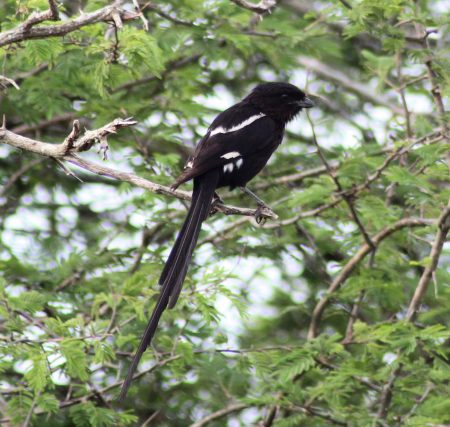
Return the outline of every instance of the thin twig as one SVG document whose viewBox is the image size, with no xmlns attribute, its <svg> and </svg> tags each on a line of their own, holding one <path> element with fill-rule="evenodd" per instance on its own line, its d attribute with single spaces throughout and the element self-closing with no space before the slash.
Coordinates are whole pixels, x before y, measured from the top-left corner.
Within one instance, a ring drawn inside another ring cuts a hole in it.
<svg viewBox="0 0 450 427">
<path fill-rule="evenodd" d="M 407 134 L 408 138 L 413 138 L 413 133 L 411 123 L 411 115 L 407 103 L 405 95 L 405 89 L 402 71 L 402 55 L 400 51 L 396 55 L 396 61 L 397 77 L 399 81 L 399 85 L 397 89 L 401 99 L 402 105 L 404 112 L 404 118 L 405 116 Z"/>
<path fill-rule="evenodd" d="M 420 304 L 436 269 L 443 247 L 445 240 L 450 228 L 450 200 L 446 207 L 437 221 L 438 231 L 435 237 L 431 250 L 429 258 L 430 258 L 422 274 L 413 296 L 409 305 L 406 317 L 408 321 L 413 321 L 420 306 Z"/>
<path fill-rule="evenodd" d="M 362 99 L 373 103 L 376 105 L 381 105 L 391 110 L 394 114 L 403 115 L 405 110 L 392 98 L 385 95 L 376 93 L 369 88 L 367 84 L 360 82 L 348 74 L 331 67 L 314 58 L 303 56 L 299 56 L 297 59 L 300 65 L 313 72 L 317 75 L 326 80 L 334 82 L 357 95 Z"/>
<path fill-rule="evenodd" d="M 414 415 L 419 407 L 428 397 L 431 392 L 435 387 L 433 383 L 429 383 L 426 387 L 423 393 L 416 401 L 408 413 L 400 419 L 396 426 L 399 427 L 403 425 L 405 425 L 405 423 L 410 417 Z"/>
<path fill-rule="evenodd" d="M 383 387 L 381 394 L 380 401 L 380 405 L 375 419 L 373 425 L 375 427 L 378 425 L 378 421 L 386 419 L 388 412 L 389 407 L 392 397 L 392 390 L 396 379 L 400 373 L 402 368 L 400 363 L 391 373 L 389 378 L 387 382 Z"/>
<path fill-rule="evenodd" d="M 12 175 L 2 188 L 0 188 L 0 197 L 4 196 L 13 185 L 26 173 L 31 169 L 39 164 L 43 162 L 44 159 L 40 158 L 32 160 L 24 165 Z"/>
<path fill-rule="evenodd" d="M 358 297 L 354 303 L 353 304 L 352 308 L 347 325 L 346 329 L 346 333 L 343 341 L 341 343 L 345 345 L 347 343 L 351 342 L 353 339 L 353 328 L 359 314 L 360 306 L 364 298 L 365 292 L 361 291 Z"/>
<path fill-rule="evenodd" d="M 151 426 L 151 422 L 160 414 L 161 410 L 157 410 L 150 415 L 141 426 L 142 427 L 147 427 Z"/>
<path fill-rule="evenodd" d="M 208 424 L 208 423 L 224 417 L 232 413 L 238 412 L 251 406 L 248 404 L 236 403 L 238 404 L 232 404 L 213 413 L 194 423 L 188 427 L 202 427 Z"/>
<path fill-rule="evenodd" d="M 341 185 L 339 180 L 334 171 L 331 167 L 326 158 L 318 142 L 316 134 L 314 125 L 310 117 L 309 113 L 307 113 L 307 118 L 310 124 L 312 132 L 313 138 L 314 143 L 317 149 L 317 152 L 322 162 L 326 168 L 329 175 L 332 179 L 336 186 L 339 192 L 343 197 L 350 211 L 352 217 L 354 221 L 357 225 L 364 239 L 371 249 L 374 254 L 376 248 L 371 239 L 367 231 L 361 221 L 357 213 L 352 200 L 350 196 L 346 193 Z"/>
<path fill-rule="evenodd" d="M 31 405 L 29 409 L 26 417 L 22 425 L 22 427 L 27 427 L 29 426 L 32 419 L 32 416 L 37 403 L 37 400 L 40 395 L 40 392 L 38 392 L 34 397 Z"/>
</svg>

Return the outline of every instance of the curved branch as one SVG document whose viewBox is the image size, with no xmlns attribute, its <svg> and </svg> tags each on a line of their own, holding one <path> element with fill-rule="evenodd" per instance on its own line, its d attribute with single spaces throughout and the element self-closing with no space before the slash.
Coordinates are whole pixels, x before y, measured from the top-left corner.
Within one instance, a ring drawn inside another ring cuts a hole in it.
<svg viewBox="0 0 450 427">
<path fill-rule="evenodd" d="M 329 302 L 331 295 L 338 290 L 347 279 L 357 266 L 372 250 L 366 242 L 346 264 L 330 285 L 326 293 L 316 305 L 313 311 L 308 333 L 308 339 L 314 339 L 317 335 L 319 326 L 322 315 Z M 372 241 L 376 249 L 380 244 L 381 242 L 395 232 L 407 227 L 414 227 L 432 225 L 436 222 L 435 220 L 419 218 L 404 218 L 385 228 L 372 237 Z"/>
</svg>

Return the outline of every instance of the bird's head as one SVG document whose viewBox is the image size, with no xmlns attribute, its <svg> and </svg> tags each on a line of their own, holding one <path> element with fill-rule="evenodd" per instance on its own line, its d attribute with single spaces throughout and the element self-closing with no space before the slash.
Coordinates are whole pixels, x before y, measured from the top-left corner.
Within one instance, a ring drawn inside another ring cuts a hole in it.
<svg viewBox="0 0 450 427">
<path fill-rule="evenodd" d="M 267 115 L 285 122 L 290 120 L 304 108 L 310 108 L 314 106 L 314 102 L 302 91 L 295 86 L 289 83 L 273 82 L 257 85 L 252 91 L 244 100 L 254 105 Z"/>
</svg>

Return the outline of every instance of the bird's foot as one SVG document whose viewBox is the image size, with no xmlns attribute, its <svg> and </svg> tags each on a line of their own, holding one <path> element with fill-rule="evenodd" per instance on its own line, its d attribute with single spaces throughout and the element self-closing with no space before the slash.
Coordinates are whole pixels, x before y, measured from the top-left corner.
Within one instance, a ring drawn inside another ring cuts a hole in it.
<svg viewBox="0 0 450 427">
<path fill-rule="evenodd" d="M 222 204 L 223 206 L 224 202 L 217 192 L 215 192 L 214 195 L 214 197 L 211 203 L 211 207 L 210 212 L 211 215 L 217 212 L 218 211 L 217 206 L 217 205 Z"/>
<path fill-rule="evenodd" d="M 278 217 L 270 207 L 264 204 L 258 204 L 258 206 L 254 215 L 256 223 L 264 225 L 265 222 L 268 218 L 273 219 L 277 219 Z"/>
</svg>

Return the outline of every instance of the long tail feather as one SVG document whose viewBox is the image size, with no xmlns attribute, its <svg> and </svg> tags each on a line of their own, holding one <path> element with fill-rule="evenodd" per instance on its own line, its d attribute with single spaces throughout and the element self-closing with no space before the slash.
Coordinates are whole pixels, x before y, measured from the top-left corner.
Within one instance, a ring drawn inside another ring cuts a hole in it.
<svg viewBox="0 0 450 427">
<path fill-rule="evenodd" d="M 194 180 L 194 187 L 191 206 L 185 221 L 179 233 L 159 279 L 159 283 L 162 288 L 155 307 L 135 355 L 130 366 L 125 380 L 120 393 L 119 400 L 121 401 L 125 398 L 142 355 L 151 342 L 162 314 L 167 307 L 172 308 L 176 303 L 181 291 L 182 287 L 198 238 L 201 228 L 202 222 L 207 218 L 218 180 L 219 176 L 217 171 L 212 171 Z"/>
</svg>

